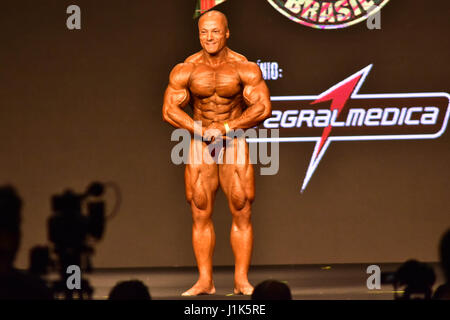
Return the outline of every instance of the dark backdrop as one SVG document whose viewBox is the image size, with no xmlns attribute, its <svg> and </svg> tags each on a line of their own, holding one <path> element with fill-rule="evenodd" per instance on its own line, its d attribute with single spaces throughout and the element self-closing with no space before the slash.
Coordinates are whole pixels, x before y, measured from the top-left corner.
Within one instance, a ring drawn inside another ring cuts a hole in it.
<svg viewBox="0 0 450 320">
<path fill-rule="evenodd" d="M 30 246 L 46 243 L 46 220 L 50 213 L 50 195 L 69 187 L 81 192 L 92 180 L 115 181 L 122 190 L 123 203 L 118 216 L 107 224 L 105 238 L 97 245 L 94 266 L 101 267 L 195 265 L 191 244 L 191 222 L 189 208 L 184 198 L 183 167 L 170 163 L 170 151 L 175 143 L 170 141 L 171 127 L 162 121 L 161 111 L 163 94 L 171 67 L 200 49 L 193 14 L 196 1 L 121 1 L 21 1 L 3 1 L 0 7 L 0 138 L 0 183 L 13 183 L 24 198 L 23 239 L 17 266 L 27 266 Z M 437 246 L 440 235 L 450 224 L 449 177 L 449 131 L 436 140 L 376 141 L 335 143 L 330 146 L 303 195 L 298 193 L 315 145 L 311 142 L 280 144 L 280 170 L 276 176 L 256 176 L 256 198 L 253 218 L 255 233 L 253 264 L 292 264 L 402 261 L 411 257 L 430 261 L 437 260 Z M 230 0 L 217 7 L 227 14 L 231 31 L 230 48 L 247 56 L 249 60 L 277 61 L 283 70 L 281 79 L 267 81 L 272 95 L 317 95 L 370 63 L 374 65 L 360 93 L 448 92 L 449 80 L 448 53 L 448 1 L 390 1 L 381 12 L 382 30 L 367 30 L 365 22 L 340 30 L 316 30 L 293 22 L 280 14 L 264 0 Z M 221 190 L 216 200 L 214 216 L 217 240 L 214 265 L 231 265 L 234 259 L 229 244 L 230 213 Z M 70 31 L 66 28 L 66 6 L 77 3 L 82 9 L 82 30 Z M 108 205 L 113 203 L 113 193 L 107 192 Z"/>
</svg>

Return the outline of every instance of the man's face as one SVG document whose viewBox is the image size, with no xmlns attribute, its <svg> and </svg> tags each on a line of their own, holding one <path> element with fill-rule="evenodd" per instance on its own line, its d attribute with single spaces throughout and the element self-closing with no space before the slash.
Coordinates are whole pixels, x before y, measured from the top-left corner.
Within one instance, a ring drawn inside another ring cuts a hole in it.
<svg viewBox="0 0 450 320">
<path fill-rule="evenodd" d="M 229 32 L 226 27 L 222 19 L 218 16 L 204 17 L 199 23 L 199 36 L 201 45 L 204 50 L 208 53 L 212 55 L 216 54 L 225 47 L 227 38 L 229 37 Z"/>
</svg>

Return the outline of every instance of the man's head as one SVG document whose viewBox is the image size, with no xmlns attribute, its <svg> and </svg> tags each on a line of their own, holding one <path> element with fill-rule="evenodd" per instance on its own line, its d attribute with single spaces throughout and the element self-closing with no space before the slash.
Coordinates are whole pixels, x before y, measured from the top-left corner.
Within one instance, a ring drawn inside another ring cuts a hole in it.
<svg viewBox="0 0 450 320">
<path fill-rule="evenodd" d="M 226 45 L 226 41 L 229 37 L 230 33 L 229 34 L 228 24 L 226 16 L 222 13 L 216 10 L 212 10 L 205 13 L 201 16 L 198 22 L 200 43 L 203 49 L 210 55 L 214 55 L 220 52 Z"/>
</svg>

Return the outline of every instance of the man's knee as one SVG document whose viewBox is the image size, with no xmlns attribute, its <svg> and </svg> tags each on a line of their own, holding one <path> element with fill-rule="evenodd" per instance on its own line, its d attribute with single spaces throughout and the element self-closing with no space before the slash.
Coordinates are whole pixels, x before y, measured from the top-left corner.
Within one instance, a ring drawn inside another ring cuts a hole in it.
<svg viewBox="0 0 450 320">
<path fill-rule="evenodd" d="M 211 210 L 200 210 L 196 208 L 193 205 L 192 210 L 192 218 L 193 224 L 195 228 L 203 228 L 211 224 L 212 224 L 212 214 Z"/>
<path fill-rule="evenodd" d="M 251 205 L 250 201 L 246 200 L 244 204 L 240 210 L 236 210 L 235 208 L 232 209 L 233 223 L 234 226 L 240 229 L 244 229 L 248 228 L 251 224 Z"/>
<path fill-rule="evenodd" d="M 212 214 L 212 197 L 208 195 L 205 189 L 201 187 L 195 187 L 191 189 L 191 196 L 188 200 L 191 206 L 192 216 L 194 224 L 199 225 L 204 225 L 210 223 Z"/>
</svg>

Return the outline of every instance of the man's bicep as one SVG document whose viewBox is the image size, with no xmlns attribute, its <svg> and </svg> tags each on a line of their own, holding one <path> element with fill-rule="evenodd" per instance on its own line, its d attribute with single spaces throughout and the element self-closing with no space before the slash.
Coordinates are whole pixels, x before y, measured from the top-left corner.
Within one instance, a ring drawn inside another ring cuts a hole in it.
<svg viewBox="0 0 450 320">
<path fill-rule="evenodd" d="M 190 96 L 189 91 L 187 87 L 185 88 L 179 86 L 175 86 L 172 84 L 170 82 L 166 90 L 164 98 L 164 105 L 169 108 L 176 107 L 184 108 L 188 103 L 189 101 Z"/>
<path fill-rule="evenodd" d="M 165 102 L 171 106 L 184 107 L 189 101 L 190 96 L 188 86 L 190 73 L 189 66 L 183 63 L 175 66 L 170 74 L 169 79 L 169 83 L 165 95 Z"/>
<path fill-rule="evenodd" d="M 242 76 L 244 86 L 243 93 L 245 101 L 248 106 L 261 102 L 264 102 L 270 99 L 269 91 L 266 85 L 262 76 L 262 73 L 258 65 L 254 63 L 247 63 L 246 69 Z"/>
<path fill-rule="evenodd" d="M 270 97 L 268 88 L 264 81 L 262 81 L 254 85 L 246 85 L 243 92 L 245 101 L 248 106 L 254 105 L 255 104 L 262 103 L 266 104 L 270 102 Z"/>
</svg>

